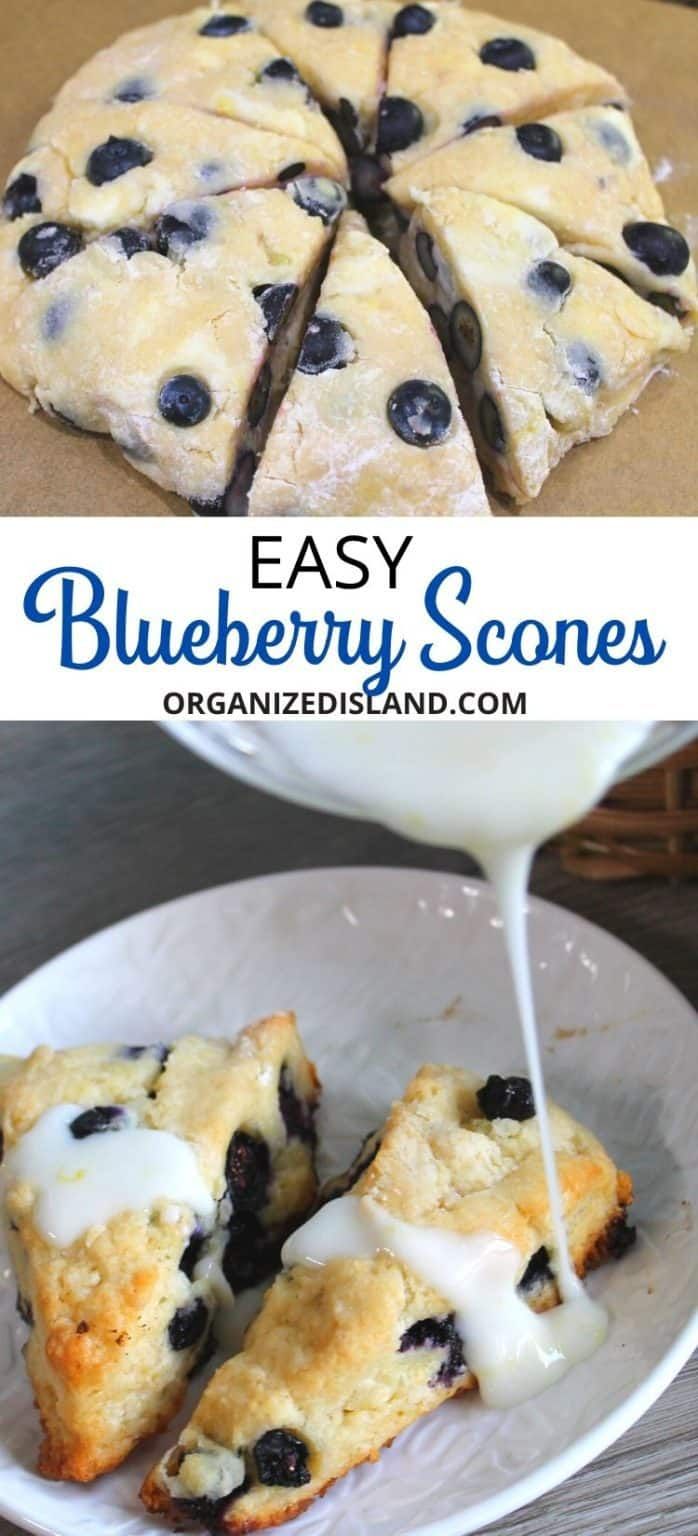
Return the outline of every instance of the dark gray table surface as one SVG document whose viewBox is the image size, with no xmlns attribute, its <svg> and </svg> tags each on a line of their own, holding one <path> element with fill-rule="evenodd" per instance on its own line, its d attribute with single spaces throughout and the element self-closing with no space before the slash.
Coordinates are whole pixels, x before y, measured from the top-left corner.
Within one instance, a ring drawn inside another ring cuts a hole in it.
<svg viewBox="0 0 698 1536">
<path fill-rule="evenodd" d="M 418 847 L 372 825 L 332 818 L 293 807 L 245 787 L 204 764 L 150 725 L 0 725 L 0 992 L 48 958 L 93 931 L 158 902 L 234 879 L 281 870 L 340 864 L 386 864 L 464 870 L 464 860 L 450 853 Z M 643 1421 L 594 1464 L 530 1508 L 490 1528 L 494 1536 L 680 1536 L 698 1536 L 698 1472 L 695 1459 L 698 1365 L 695 1359 Z M 698 885 L 677 888 L 649 881 L 599 886 L 564 874 L 554 851 L 539 856 L 533 878 L 534 891 L 596 922 L 638 949 L 698 1005 Z"/>
</svg>

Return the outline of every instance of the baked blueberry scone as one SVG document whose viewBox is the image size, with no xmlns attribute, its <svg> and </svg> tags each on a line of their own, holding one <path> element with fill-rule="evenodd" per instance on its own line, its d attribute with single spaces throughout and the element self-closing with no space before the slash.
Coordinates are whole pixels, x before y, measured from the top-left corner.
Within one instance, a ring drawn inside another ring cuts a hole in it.
<svg viewBox="0 0 698 1536">
<path fill-rule="evenodd" d="M 304 338 L 295 374 L 272 428 L 251 492 L 249 507 L 252 516 L 299 514 L 318 516 L 421 515 L 442 516 L 485 514 L 489 511 L 470 435 L 462 420 L 452 379 L 428 316 L 383 245 L 370 235 L 358 213 L 344 214 L 316 311 Z"/>
<path fill-rule="evenodd" d="M 407 7 L 409 21 L 396 21 L 390 54 L 386 93 L 379 108 L 378 151 L 389 157 L 395 172 L 449 142 L 492 124 L 527 121 L 558 110 L 602 102 L 626 100 L 623 89 L 610 73 L 581 57 L 557 38 L 461 5 L 457 0 Z"/>
<path fill-rule="evenodd" d="M 177 1522 L 186 1517 L 213 1530 L 240 1534 L 276 1525 L 297 1514 L 353 1466 L 376 1456 L 400 1431 L 445 1400 L 476 1386 L 449 1305 L 385 1248 L 372 1258 L 333 1258 L 322 1266 L 297 1262 L 275 1281 L 240 1353 L 217 1371 L 177 1444 L 150 1473 L 143 1490 L 145 1505 Z M 403 1220 L 463 1235 L 489 1232 L 513 1245 L 520 1253 L 519 1289 L 534 1310 L 544 1310 L 558 1300 L 552 1271 L 550 1215 L 530 1087 L 526 1079 L 479 1079 L 462 1070 L 428 1066 L 419 1072 L 345 1185 Z M 572 1260 L 580 1276 L 607 1256 L 621 1253 L 633 1239 L 625 1215 L 633 1194 L 630 1177 L 618 1171 L 595 1137 L 563 1111 L 551 1105 L 552 1128 Z"/>
<path fill-rule="evenodd" d="M 11 1256 L 18 1283 L 18 1307 L 28 1329 L 25 1358 L 43 1428 L 38 1469 L 47 1477 L 85 1482 L 118 1465 L 144 1437 L 164 1427 L 181 1405 L 189 1376 L 210 1345 L 211 1322 L 222 1291 L 243 1289 L 274 1271 L 283 1237 L 303 1216 L 315 1196 L 313 1115 L 318 1095 L 318 1077 L 304 1053 L 293 1016 L 280 1013 L 249 1028 L 232 1042 L 186 1035 L 170 1048 L 98 1045 L 57 1051 L 42 1047 L 1 1077 L 0 1102 L 5 1150 L 5 1204 Z"/>
<path fill-rule="evenodd" d="M 484 129 L 476 135 L 464 136 L 392 178 L 384 190 L 408 214 L 418 201 L 433 190 L 453 187 L 493 197 L 543 221 L 571 253 L 593 259 L 613 270 L 641 294 L 683 319 L 696 319 L 696 272 L 685 237 L 667 223 L 663 204 L 629 117 L 606 105 L 560 113 L 538 122 Z"/>
<path fill-rule="evenodd" d="M 6 276 L 6 303 L 0 311 L 0 362 L 7 378 L 35 404 L 84 431 L 110 434 L 134 466 L 166 489 L 175 490 L 203 512 L 243 511 L 255 461 L 291 369 L 319 282 L 320 265 L 343 194 L 336 182 L 302 176 L 282 189 L 254 190 L 172 204 L 149 230 L 133 224 L 83 247 L 76 233 L 74 251 L 66 250 L 60 227 L 32 214 L 0 230 L 0 269 Z"/>
<path fill-rule="evenodd" d="M 508 204 L 450 187 L 425 194 L 401 243 L 402 261 L 411 283 L 432 311 L 448 341 L 462 388 L 461 396 L 479 452 L 498 490 L 522 503 L 537 495 L 551 470 L 573 445 L 607 434 L 673 352 L 686 351 L 690 336 L 674 316 L 647 302 L 602 266 L 562 251 L 549 227 Z"/>
</svg>

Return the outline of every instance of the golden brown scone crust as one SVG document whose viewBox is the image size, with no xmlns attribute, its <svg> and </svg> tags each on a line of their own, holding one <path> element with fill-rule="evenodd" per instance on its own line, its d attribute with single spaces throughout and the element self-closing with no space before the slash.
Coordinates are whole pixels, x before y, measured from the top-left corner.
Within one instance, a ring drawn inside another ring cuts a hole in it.
<svg viewBox="0 0 698 1536">
<path fill-rule="evenodd" d="M 34 1225 L 32 1189 L 10 1183 L 6 1198 L 10 1245 L 24 1315 L 33 1320 L 24 1354 L 44 1432 L 38 1468 L 47 1477 L 87 1481 L 119 1464 L 140 1439 L 163 1428 L 182 1403 L 188 1377 L 207 1340 L 177 1351 L 170 1347 L 167 1328 L 176 1310 L 200 1296 L 211 1309 L 214 1297 L 209 1282 L 191 1278 L 178 1267 L 195 1225 L 193 1212 L 161 1203 L 150 1210 L 127 1210 L 104 1226 L 87 1231 L 67 1249 L 55 1248 Z M 127 1104 L 143 1126 L 173 1132 L 193 1146 L 204 1181 L 216 1201 L 225 1195 L 226 1151 L 237 1129 L 265 1139 L 271 1153 L 271 1178 L 260 1219 L 268 1233 L 282 1235 L 305 1214 L 316 1193 L 312 1141 L 289 1137 L 281 1110 L 279 1087 L 281 1070 L 310 1110 L 319 1095 L 316 1072 L 304 1054 L 293 1015 L 279 1014 L 248 1028 L 232 1043 L 189 1035 L 176 1042 L 163 1063 L 158 1047 L 129 1058 L 122 1047 L 95 1045 L 60 1051 L 40 1046 L 5 1087 L 3 1123 L 6 1150 L 50 1107 L 61 1104 Z"/>
<path fill-rule="evenodd" d="M 477 1385 L 467 1368 L 455 1369 L 445 1348 L 399 1348 L 405 1332 L 419 1321 L 447 1318 L 449 1305 L 394 1258 L 384 1253 L 371 1260 L 334 1260 L 321 1268 L 298 1265 L 281 1275 L 268 1293 L 262 1311 L 247 1333 L 244 1351 L 221 1367 L 207 1388 L 171 1460 L 169 1456 L 148 1475 L 142 1495 L 148 1508 L 179 1520 L 184 1514 L 236 1535 L 276 1525 L 297 1514 L 351 1468 L 376 1456 L 406 1426 L 450 1397 Z M 464 1233 L 486 1231 L 500 1234 L 520 1248 L 522 1277 L 533 1255 L 552 1241 L 547 1196 L 535 1121 L 485 1120 L 475 1097 L 481 1080 L 462 1070 L 427 1065 L 418 1073 L 388 1118 L 376 1155 L 353 1186 L 404 1219 Z M 551 1117 L 572 1256 L 579 1274 L 604 1256 L 605 1237 L 621 1219 L 633 1193 L 629 1175 L 620 1174 L 596 1138 L 554 1105 Z M 243 1455 L 249 1483 L 238 1496 L 211 1509 L 200 1488 L 191 1507 L 173 1500 L 166 1475 L 186 1476 L 186 1449 L 213 1445 Z M 308 1446 L 311 1481 L 299 1488 L 264 1486 L 257 1480 L 252 1449 L 260 1436 L 278 1427 L 297 1435 Z M 555 1302 L 554 1282 L 539 1284 L 526 1295 L 538 1311 Z"/>
</svg>

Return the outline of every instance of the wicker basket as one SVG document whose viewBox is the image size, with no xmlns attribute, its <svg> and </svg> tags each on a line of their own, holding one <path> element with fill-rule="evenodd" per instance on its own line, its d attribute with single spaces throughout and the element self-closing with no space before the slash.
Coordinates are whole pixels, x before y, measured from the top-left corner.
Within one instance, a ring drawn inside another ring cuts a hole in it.
<svg viewBox="0 0 698 1536">
<path fill-rule="evenodd" d="M 674 880 L 698 879 L 698 742 L 690 745 L 661 765 L 615 787 L 599 807 L 561 838 L 559 844 L 563 866 L 568 871 L 594 880 L 617 880 L 645 876 L 654 876 Z"/>
</svg>

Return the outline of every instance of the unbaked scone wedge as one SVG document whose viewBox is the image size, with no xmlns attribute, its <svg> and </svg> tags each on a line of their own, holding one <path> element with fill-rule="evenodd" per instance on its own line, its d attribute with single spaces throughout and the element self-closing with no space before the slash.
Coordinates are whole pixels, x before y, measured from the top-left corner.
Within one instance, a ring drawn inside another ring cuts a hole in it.
<svg viewBox="0 0 698 1536">
<path fill-rule="evenodd" d="M 245 10 L 257 19 L 260 26 L 294 65 L 327 112 L 348 155 L 355 156 L 374 143 L 379 102 L 384 86 L 389 34 L 396 7 L 393 0 L 285 0 L 245 0 Z"/>
<path fill-rule="evenodd" d="M 240 1353 L 218 1369 L 177 1444 L 152 1471 L 142 1491 L 146 1505 L 178 1524 L 185 1517 L 214 1531 L 242 1533 L 274 1526 L 296 1515 L 351 1468 L 378 1455 L 403 1429 L 450 1397 L 476 1386 L 448 1302 L 386 1248 L 359 1258 L 333 1257 L 321 1265 L 294 1262 L 274 1283 Z M 497 1100 L 512 1080 L 489 1079 L 479 1103 L 481 1080 L 460 1069 L 423 1067 L 392 1111 L 367 1167 L 365 1156 L 351 1194 L 406 1222 L 464 1236 L 490 1233 L 518 1252 L 517 1284 L 532 1308 L 542 1311 L 557 1299 L 549 1267 L 551 1231 L 536 1119 L 520 1078 L 507 1118 L 498 1118 Z M 572 1258 L 579 1275 L 632 1240 L 624 1219 L 633 1188 L 595 1138 L 563 1111 L 551 1106 L 552 1129 Z"/>
<path fill-rule="evenodd" d="M 321 263 L 344 195 L 337 182 L 300 177 L 286 188 L 250 191 L 171 205 L 150 231 L 132 225 L 83 248 L 79 234 L 66 250 L 67 227 L 29 215 L 0 229 L 0 268 L 6 276 L 0 308 L 0 373 L 35 404 L 82 430 L 111 435 L 133 465 L 164 488 L 183 496 L 201 513 L 243 512 L 255 461 L 294 360 L 319 284 Z"/>
<path fill-rule="evenodd" d="M 611 107 L 595 106 L 557 114 L 538 122 L 492 128 L 458 139 L 390 179 L 385 190 L 403 212 L 410 213 L 418 201 L 435 189 L 454 187 L 496 198 L 542 220 L 573 254 L 591 258 L 610 268 L 644 296 L 685 321 L 696 319 L 696 273 L 688 244 L 681 232 L 667 224 L 663 203 L 629 117 Z"/>
<path fill-rule="evenodd" d="M 88 103 L 127 105 L 147 101 L 185 104 L 298 140 L 307 140 L 325 158 L 325 166 L 340 178 L 346 171 L 345 157 L 333 129 L 290 62 L 280 57 L 275 44 L 261 33 L 252 20 L 238 11 L 199 7 L 193 11 L 168 18 L 127 33 L 88 62 L 61 88 L 54 107 L 79 112 Z"/>
<path fill-rule="evenodd" d="M 472 441 L 461 416 L 454 385 L 429 318 L 383 246 L 369 234 L 359 214 L 344 214 L 316 310 L 303 341 L 297 368 L 275 419 L 249 498 L 251 516 L 289 515 L 334 516 L 402 515 L 450 516 L 484 514 L 489 510 Z"/>
<path fill-rule="evenodd" d="M 525 121 L 572 107 L 612 101 L 625 102 L 625 93 L 616 79 L 601 67 L 579 56 L 561 40 L 528 27 L 513 24 L 483 12 L 469 10 L 456 1 L 430 0 L 429 4 L 405 7 L 406 23 L 396 18 L 389 62 L 387 89 L 380 107 L 378 149 L 391 159 L 395 173 L 449 141 L 496 123 Z"/>
<path fill-rule="evenodd" d="M 687 350 L 691 335 L 677 319 L 634 293 L 626 284 L 597 264 L 562 251 L 549 227 L 505 202 L 450 187 L 429 193 L 417 207 L 401 243 L 401 261 L 409 279 L 447 337 L 463 404 L 481 457 L 499 491 L 521 503 L 537 496 L 550 471 L 573 445 L 608 434 L 671 354 Z"/>
<path fill-rule="evenodd" d="M 10 220 L 24 213 L 41 214 L 45 220 L 60 220 L 93 236 L 130 224 L 150 222 L 175 200 L 217 195 L 234 189 L 275 186 L 301 174 L 335 177 L 336 158 L 305 139 L 269 131 L 181 104 L 156 99 L 132 103 L 68 103 L 51 111 L 36 127 L 29 151 L 10 174 L 3 202 L 3 212 Z M 28 186 L 33 189 L 30 208 L 25 195 Z M 17 183 L 25 192 L 17 197 Z"/>
<path fill-rule="evenodd" d="M 10 1250 L 18 1284 L 18 1306 L 28 1328 L 25 1358 L 43 1428 L 38 1470 L 50 1478 L 88 1481 L 119 1464 L 141 1439 L 164 1427 L 181 1404 L 190 1374 L 206 1350 L 221 1284 L 241 1289 L 273 1271 L 284 1235 L 301 1219 L 315 1195 L 313 1115 L 318 1094 L 316 1073 L 304 1053 L 293 1016 L 281 1013 L 254 1025 L 232 1042 L 186 1035 L 170 1048 L 92 1046 L 56 1051 L 41 1046 L 3 1082 L 1 1105 L 5 1149 L 4 1186 Z"/>
</svg>

